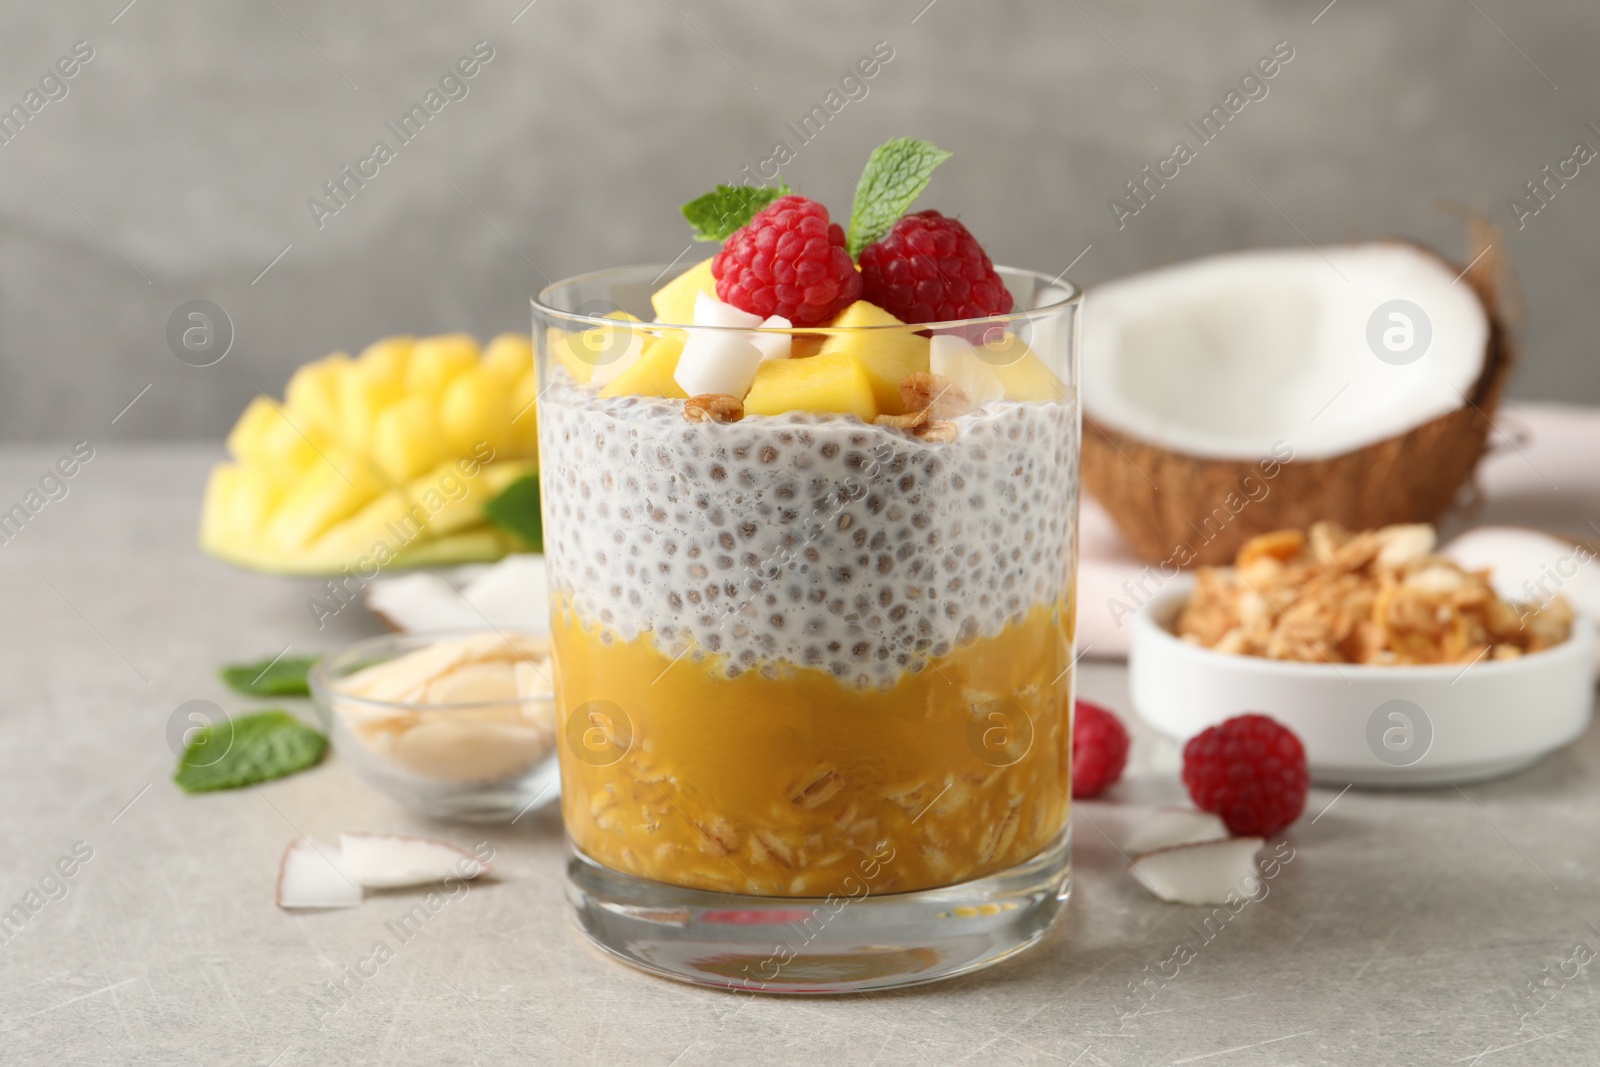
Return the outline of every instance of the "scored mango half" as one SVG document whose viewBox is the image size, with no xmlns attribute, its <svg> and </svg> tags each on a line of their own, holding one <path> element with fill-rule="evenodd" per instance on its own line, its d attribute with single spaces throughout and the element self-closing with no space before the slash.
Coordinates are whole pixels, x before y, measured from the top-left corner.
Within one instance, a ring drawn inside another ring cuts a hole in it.
<svg viewBox="0 0 1600 1067">
<path fill-rule="evenodd" d="M 530 546 L 486 518 L 482 506 L 519 478 L 537 471 L 536 380 L 530 339 L 503 334 L 482 351 L 471 335 L 453 334 L 426 338 L 390 337 L 368 346 L 355 360 L 340 352 L 298 368 L 288 383 L 283 402 L 260 394 L 246 408 L 226 440 L 230 460 L 213 468 L 202 507 L 200 543 L 213 556 L 242 566 L 284 574 L 336 574 L 346 568 L 370 578 L 376 567 L 487 561 Z"/>
</svg>

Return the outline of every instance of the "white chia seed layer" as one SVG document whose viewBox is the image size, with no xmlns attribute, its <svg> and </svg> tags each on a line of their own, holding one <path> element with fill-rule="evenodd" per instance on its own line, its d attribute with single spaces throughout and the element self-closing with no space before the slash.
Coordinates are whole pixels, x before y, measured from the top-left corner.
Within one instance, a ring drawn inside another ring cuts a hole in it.
<svg viewBox="0 0 1600 1067">
<path fill-rule="evenodd" d="M 891 687 L 902 674 L 979 637 L 992 637 L 1039 605 L 1056 605 L 1067 593 L 1075 547 L 1077 419 L 1067 404 L 1001 403 L 957 419 L 957 440 L 933 444 L 849 417 L 794 412 L 779 416 L 749 416 L 734 424 L 686 422 L 681 401 L 636 397 L 600 399 L 558 371 L 539 408 L 545 550 L 553 590 L 568 595 L 579 616 L 630 642 L 647 633 L 665 655 L 719 653 L 730 677 L 754 668 L 774 677 L 786 664 L 820 669 L 861 688 Z"/>
</svg>

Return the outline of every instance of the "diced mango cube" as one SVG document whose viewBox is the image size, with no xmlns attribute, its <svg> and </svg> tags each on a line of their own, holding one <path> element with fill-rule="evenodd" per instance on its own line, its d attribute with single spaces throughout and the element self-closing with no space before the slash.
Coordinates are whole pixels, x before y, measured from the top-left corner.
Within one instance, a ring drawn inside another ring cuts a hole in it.
<svg viewBox="0 0 1600 1067">
<path fill-rule="evenodd" d="M 285 390 L 285 406 L 290 416 L 301 428 L 314 427 L 334 436 L 338 436 L 339 420 L 339 380 L 351 367 L 351 362 L 345 353 L 336 353 L 323 359 L 303 365 L 292 376 Z"/>
<path fill-rule="evenodd" d="M 403 483 L 434 467 L 449 454 L 449 445 L 430 399 L 425 396 L 412 395 L 393 404 L 378 415 L 372 435 L 372 456 L 375 463 L 392 482 Z"/>
<path fill-rule="evenodd" d="M 340 439 L 348 446 L 364 453 L 370 451 L 372 435 L 378 415 L 404 395 L 403 382 L 391 376 L 381 376 L 359 372 L 343 374 L 338 380 L 339 420 L 338 426 Z"/>
<path fill-rule="evenodd" d="M 671 331 L 648 341 L 640 358 L 610 382 L 600 393 L 603 398 L 630 395 L 687 399 L 687 395 L 673 377 L 685 343 L 685 337 L 681 331 Z"/>
<path fill-rule="evenodd" d="M 469 453 L 477 446 L 486 444 L 498 454 L 509 448 L 512 440 L 511 415 L 505 382 L 500 376 L 482 368 L 476 368 L 456 377 L 446 389 L 439 413 L 441 427 L 449 444 L 456 452 Z"/>
<path fill-rule="evenodd" d="M 370 380 L 390 383 L 399 391 L 403 391 L 408 375 L 410 356 L 416 340 L 409 336 L 395 336 L 378 340 L 367 346 L 356 360 L 357 367 L 361 374 Z"/>
<path fill-rule="evenodd" d="M 848 352 L 838 351 L 804 359 L 769 360 L 761 364 L 744 402 L 746 413 L 774 415 L 793 410 L 854 414 L 870 423 L 879 412 L 875 399 L 873 380 L 858 357 Z"/>
<path fill-rule="evenodd" d="M 477 365 L 479 350 L 476 340 L 468 333 L 429 336 L 417 340 L 411 352 L 407 378 L 407 391 L 437 396 L 442 393 L 452 379 Z"/>
<path fill-rule="evenodd" d="M 841 312 L 829 326 L 843 328 L 904 326 L 904 329 L 870 329 L 857 333 L 831 334 L 826 337 L 818 357 L 837 353 L 851 355 L 859 361 L 870 378 L 877 409 L 888 414 L 904 414 L 904 406 L 899 389 L 902 378 L 915 373 L 927 373 L 929 369 L 930 340 L 917 332 L 921 327 L 906 324 L 886 311 L 864 300 L 858 300 Z"/>
<path fill-rule="evenodd" d="M 498 375 L 509 384 L 515 383 L 525 374 L 531 371 L 534 365 L 532 342 L 528 335 L 508 333 L 495 337 L 484 351 L 481 364 L 484 369 Z"/>
<path fill-rule="evenodd" d="M 321 463 L 313 465 L 288 489 L 265 528 L 264 539 L 270 546 L 289 551 L 305 548 L 332 525 L 354 514 L 384 490 L 383 486 L 364 459 L 348 450 L 335 446 L 327 449 Z"/>
<path fill-rule="evenodd" d="M 694 312 L 697 295 L 702 292 L 716 297 L 716 286 L 711 267 L 712 259 L 707 259 L 680 274 L 652 295 L 651 302 L 659 322 L 674 325 L 691 325 L 694 321 Z"/>
<path fill-rule="evenodd" d="M 1003 340 L 985 344 L 976 350 L 979 358 L 993 370 L 1005 387 L 1005 399 L 1015 401 L 1064 401 L 1067 393 L 1066 387 L 1029 346 L 1014 334 L 1008 332 Z"/>
</svg>

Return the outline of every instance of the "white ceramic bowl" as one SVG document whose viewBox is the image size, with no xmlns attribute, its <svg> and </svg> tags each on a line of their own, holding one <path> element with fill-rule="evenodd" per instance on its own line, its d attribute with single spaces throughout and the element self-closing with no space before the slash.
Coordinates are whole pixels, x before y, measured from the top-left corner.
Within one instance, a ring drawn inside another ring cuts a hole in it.
<svg viewBox="0 0 1600 1067">
<path fill-rule="evenodd" d="M 1138 714 L 1158 730 L 1180 742 L 1221 721 L 1246 712 L 1266 713 L 1295 731 L 1305 746 L 1312 776 L 1318 783 L 1385 787 L 1432 786 L 1493 778 L 1518 771 L 1581 735 L 1589 725 L 1594 697 L 1594 622 L 1580 614 L 1569 639 L 1560 646 L 1514 660 L 1457 665 L 1383 667 L 1288 662 L 1221 653 L 1179 640 L 1168 629 L 1190 592 L 1186 587 L 1165 590 L 1135 616 L 1130 658 L 1131 699 Z"/>
</svg>

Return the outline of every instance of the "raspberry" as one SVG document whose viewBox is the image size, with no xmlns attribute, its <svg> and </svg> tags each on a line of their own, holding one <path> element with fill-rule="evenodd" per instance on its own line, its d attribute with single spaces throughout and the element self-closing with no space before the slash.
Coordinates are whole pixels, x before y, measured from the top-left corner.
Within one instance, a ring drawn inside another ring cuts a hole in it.
<svg viewBox="0 0 1600 1067">
<path fill-rule="evenodd" d="M 864 248 L 859 256 L 864 298 L 908 323 L 942 322 L 1010 313 L 1014 303 L 1011 295 L 995 271 L 989 257 L 961 222 L 931 210 L 902 216 L 882 239 Z"/>
<path fill-rule="evenodd" d="M 786 195 L 772 202 L 753 217 L 750 222 L 730 236 L 711 264 L 720 300 L 763 318 L 779 314 L 798 327 L 824 324 L 860 297 L 862 281 L 847 250 L 843 228 L 831 222 L 825 206 L 799 195 Z"/>
<path fill-rule="evenodd" d="M 1073 798 L 1094 797 L 1121 778 L 1129 747 L 1128 733 L 1118 718 L 1100 706 L 1081 700 L 1076 702 L 1071 739 L 1072 756 L 1071 785 Z"/>
<path fill-rule="evenodd" d="M 1293 732 L 1264 714 L 1244 714 L 1209 728 L 1188 741 L 1184 747 L 1182 778 L 1198 808 L 1219 815 L 1234 835 L 1268 836 L 1292 823 L 1303 812 L 1310 780 L 1303 745 Z"/>
</svg>

